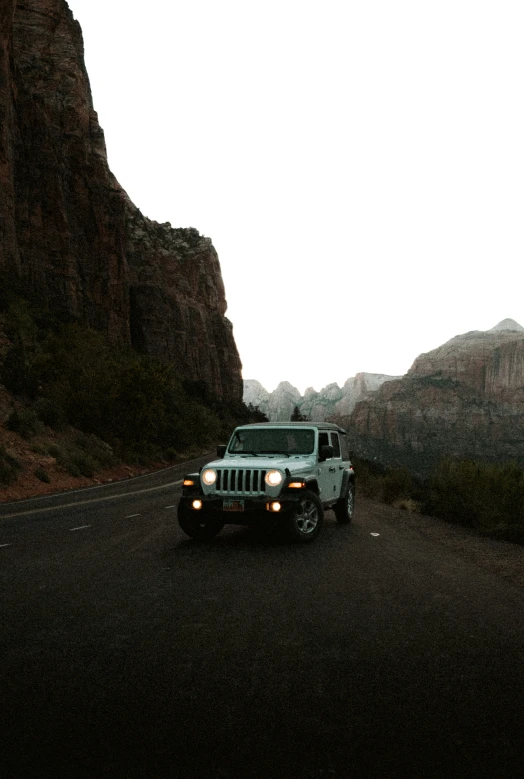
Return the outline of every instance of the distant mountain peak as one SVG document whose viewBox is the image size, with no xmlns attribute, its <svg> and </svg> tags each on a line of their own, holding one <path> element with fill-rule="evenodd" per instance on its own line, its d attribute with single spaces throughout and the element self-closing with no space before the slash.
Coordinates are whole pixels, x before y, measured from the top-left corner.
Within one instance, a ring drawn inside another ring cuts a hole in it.
<svg viewBox="0 0 524 779">
<path fill-rule="evenodd" d="M 518 323 L 514 320 L 510 318 L 506 318 L 500 322 L 492 328 L 485 332 L 492 333 L 502 331 L 511 331 L 524 332 L 524 328 Z"/>
</svg>

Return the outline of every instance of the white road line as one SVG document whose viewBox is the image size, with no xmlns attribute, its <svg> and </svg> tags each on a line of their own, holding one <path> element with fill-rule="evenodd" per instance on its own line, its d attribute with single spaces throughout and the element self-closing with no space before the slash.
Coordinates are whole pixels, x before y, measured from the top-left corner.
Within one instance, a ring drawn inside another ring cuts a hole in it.
<svg viewBox="0 0 524 779">
<path fill-rule="evenodd" d="M 166 506 L 165 509 L 175 508 L 177 506 L 173 505 L 169 505 L 171 506 Z"/>
<path fill-rule="evenodd" d="M 131 518 L 141 516 L 141 514 L 137 513 L 139 514 L 128 515 L 124 518 Z"/>
<path fill-rule="evenodd" d="M 377 537 L 381 534 L 377 533 L 370 533 L 371 536 Z"/>
<path fill-rule="evenodd" d="M 165 488 L 182 484 L 183 479 L 177 481 L 140 490 L 138 490 L 82 501 L 75 502 L 49 507 L 35 509 L 23 512 L 17 512 L 9 514 L 0 515 L 0 519 L 6 519 L 18 516 L 26 516 L 64 509 L 98 502 L 107 501 L 154 491 Z"/>
<path fill-rule="evenodd" d="M 8 543 L 6 544 L 0 544 L 0 548 L 7 547 L 13 544 Z"/>
<path fill-rule="evenodd" d="M 91 527 L 91 525 L 83 525 L 85 526 L 81 526 L 73 528 L 70 529 L 70 532 Z"/>
</svg>

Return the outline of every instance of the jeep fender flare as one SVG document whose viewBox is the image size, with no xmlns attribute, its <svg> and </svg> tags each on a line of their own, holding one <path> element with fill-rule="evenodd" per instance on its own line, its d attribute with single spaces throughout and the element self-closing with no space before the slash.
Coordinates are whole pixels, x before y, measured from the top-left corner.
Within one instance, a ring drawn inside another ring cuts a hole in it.
<svg viewBox="0 0 524 779">
<path fill-rule="evenodd" d="M 315 479 L 308 479 L 310 480 L 306 480 L 306 489 L 314 493 L 315 493 L 318 497 L 320 493 L 317 480 Z"/>
<path fill-rule="evenodd" d="M 350 484 L 354 484 L 355 479 L 354 478 L 354 473 L 348 470 L 344 470 L 343 477 L 341 487 L 340 497 L 346 497 L 348 490 Z"/>
</svg>

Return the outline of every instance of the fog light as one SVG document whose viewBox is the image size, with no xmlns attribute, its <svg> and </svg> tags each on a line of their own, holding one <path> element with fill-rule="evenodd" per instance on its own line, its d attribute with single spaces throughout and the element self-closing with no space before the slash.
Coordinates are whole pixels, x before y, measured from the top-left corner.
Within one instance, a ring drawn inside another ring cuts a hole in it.
<svg viewBox="0 0 524 779">
<path fill-rule="evenodd" d="M 269 510 L 273 512 L 279 512 L 281 509 L 281 505 L 278 501 L 274 501 L 269 504 Z"/>
<path fill-rule="evenodd" d="M 202 501 L 198 499 L 194 500 L 193 499 L 192 505 L 193 509 L 198 510 L 200 510 L 202 507 Z"/>
</svg>

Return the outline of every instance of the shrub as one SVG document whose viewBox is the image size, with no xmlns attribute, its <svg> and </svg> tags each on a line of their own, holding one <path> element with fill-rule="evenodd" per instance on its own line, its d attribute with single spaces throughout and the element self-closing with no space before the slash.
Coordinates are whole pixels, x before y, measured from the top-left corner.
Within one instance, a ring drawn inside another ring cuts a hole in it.
<svg viewBox="0 0 524 779">
<path fill-rule="evenodd" d="M 99 467 L 98 462 L 88 454 L 79 448 L 72 446 L 68 446 L 60 449 L 57 459 L 57 465 L 74 477 L 78 477 L 83 476 L 91 478 Z"/>
<path fill-rule="evenodd" d="M 403 467 L 390 470 L 388 470 L 382 479 L 382 497 L 385 503 L 391 504 L 402 498 L 406 499 L 411 496 L 414 488 L 413 482 L 413 478 L 407 468 Z"/>
<path fill-rule="evenodd" d="M 114 454 L 112 447 L 93 434 L 86 434 L 82 433 L 76 437 L 74 442 L 76 446 L 95 461 L 97 465 L 96 469 L 110 467 L 116 464 L 117 460 Z"/>
<path fill-rule="evenodd" d="M 41 481 L 45 483 L 50 483 L 50 478 L 47 472 L 43 467 L 39 466 L 40 467 L 37 467 L 34 473 L 37 478 Z"/>
<path fill-rule="evenodd" d="M 21 435 L 24 439 L 28 440 L 38 433 L 42 431 L 43 427 L 34 409 L 13 410 L 7 421 L 7 428 Z"/>
<path fill-rule="evenodd" d="M 356 486 L 357 492 L 365 497 L 378 499 L 382 499 L 383 485 L 383 480 L 387 470 L 381 464 L 374 461 L 358 458 L 352 456 L 351 460 L 355 469 L 356 477 Z"/>
<path fill-rule="evenodd" d="M 0 444 L 0 485 L 7 486 L 16 480 L 20 466 L 18 460 L 9 454 L 6 450 L 4 446 Z"/>
<path fill-rule="evenodd" d="M 41 421 L 46 425 L 57 431 L 61 431 L 65 429 L 67 421 L 67 416 L 64 407 L 54 399 L 48 397 L 44 397 L 37 400 L 35 404 L 35 411 Z"/>
<path fill-rule="evenodd" d="M 392 505 L 396 508 L 409 512 L 419 513 L 421 509 L 421 504 L 411 498 L 400 498 L 402 499 L 395 500 Z"/>
<path fill-rule="evenodd" d="M 47 449 L 48 454 L 53 457 L 57 459 L 58 459 L 61 454 L 61 450 L 59 446 L 55 444 L 50 444 Z"/>
</svg>

